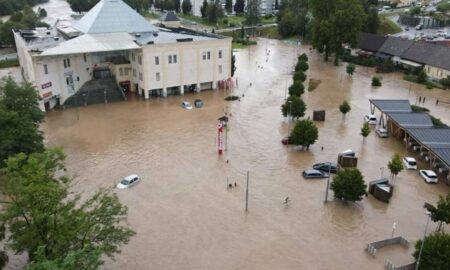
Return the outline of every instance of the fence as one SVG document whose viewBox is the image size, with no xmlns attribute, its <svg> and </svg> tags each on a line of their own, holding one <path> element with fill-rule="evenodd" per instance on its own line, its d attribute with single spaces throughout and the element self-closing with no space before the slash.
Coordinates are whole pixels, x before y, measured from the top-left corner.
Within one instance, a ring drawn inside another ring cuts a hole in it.
<svg viewBox="0 0 450 270">
<path fill-rule="evenodd" d="M 416 262 L 414 262 L 400 266 L 396 266 L 391 262 L 388 260 L 386 260 L 385 267 L 385 269 L 390 270 L 415 270 L 416 264 Z"/>
<path fill-rule="evenodd" d="M 408 241 L 404 238 L 400 236 L 397 237 L 391 238 L 390 238 L 374 242 L 368 244 L 367 248 L 367 252 L 370 254 L 374 256 L 376 254 L 377 250 L 383 247 L 392 245 L 399 244 L 407 248 L 409 247 L 409 241 Z"/>
</svg>

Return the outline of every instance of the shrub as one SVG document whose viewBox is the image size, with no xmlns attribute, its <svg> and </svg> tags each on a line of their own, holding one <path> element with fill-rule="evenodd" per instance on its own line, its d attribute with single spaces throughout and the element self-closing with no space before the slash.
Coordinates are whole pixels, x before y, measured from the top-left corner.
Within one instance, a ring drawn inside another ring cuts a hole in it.
<svg viewBox="0 0 450 270">
<path fill-rule="evenodd" d="M 294 81 L 294 83 L 289 87 L 288 91 L 290 96 L 297 96 L 297 97 L 301 96 L 304 92 L 304 85 L 299 81 Z"/>
<path fill-rule="evenodd" d="M 377 70 L 375 70 L 379 73 L 388 73 L 393 72 L 395 71 L 395 67 L 394 63 L 390 60 L 386 60 L 386 61 L 379 62 L 377 65 Z"/>
<path fill-rule="evenodd" d="M 304 72 L 301 70 L 294 72 L 293 80 L 296 81 L 304 82 L 306 80 L 306 76 Z"/>
<path fill-rule="evenodd" d="M 229 101 L 234 101 L 239 99 L 239 97 L 237 96 L 231 95 L 233 96 L 228 96 L 224 98 L 224 100 Z"/>
<path fill-rule="evenodd" d="M 377 87 L 382 85 L 380 78 L 376 76 L 372 77 L 372 86 L 376 86 Z"/>
</svg>

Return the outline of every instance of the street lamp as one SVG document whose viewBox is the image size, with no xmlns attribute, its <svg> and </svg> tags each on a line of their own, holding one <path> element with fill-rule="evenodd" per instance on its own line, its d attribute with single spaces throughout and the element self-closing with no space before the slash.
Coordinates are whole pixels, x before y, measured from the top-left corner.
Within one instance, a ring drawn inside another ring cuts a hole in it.
<svg viewBox="0 0 450 270">
<path fill-rule="evenodd" d="M 428 211 L 426 211 L 427 219 L 427 220 L 423 236 L 421 246 L 419 253 L 419 255 L 416 264 L 416 268 L 414 269 L 418 270 L 419 269 L 419 265 L 422 253 L 425 240 L 427 229 L 431 215 L 432 214 Z"/>
<path fill-rule="evenodd" d="M 288 123 L 288 132 L 287 136 L 289 139 L 290 127 L 290 121 L 291 113 L 292 105 L 292 101 L 289 100 L 288 102 L 289 104 L 289 108 Z"/>
<path fill-rule="evenodd" d="M 327 186 L 326 184 L 325 198 L 324 203 L 327 203 L 328 199 L 328 194 L 330 182 L 331 168 L 331 162 L 327 162 L 327 163 L 329 167 L 328 171 Z"/>
</svg>

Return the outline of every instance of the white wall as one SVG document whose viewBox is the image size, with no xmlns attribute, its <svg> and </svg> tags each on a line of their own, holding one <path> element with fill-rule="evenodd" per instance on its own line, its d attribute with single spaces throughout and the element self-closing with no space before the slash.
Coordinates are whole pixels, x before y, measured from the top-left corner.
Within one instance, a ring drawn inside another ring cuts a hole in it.
<svg viewBox="0 0 450 270">
<path fill-rule="evenodd" d="M 440 68 L 427 65 L 424 68 L 428 76 L 433 78 L 436 79 L 440 79 L 447 78 L 449 75 L 450 77 L 450 71 Z"/>
</svg>

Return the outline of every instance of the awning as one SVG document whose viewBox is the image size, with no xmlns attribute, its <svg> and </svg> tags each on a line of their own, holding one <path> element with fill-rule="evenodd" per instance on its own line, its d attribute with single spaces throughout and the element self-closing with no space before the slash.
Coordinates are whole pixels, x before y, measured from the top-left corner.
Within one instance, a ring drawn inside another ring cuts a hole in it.
<svg viewBox="0 0 450 270">
<path fill-rule="evenodd" d="M 399 58 L 401 57 L 395 56 L 392 59 L 393 63 L 394 62 L 400 63 L 411 67 L 421 67 L 422 65 L 418 63 L 410 61 L 403 59 Z"/>
</svg>

